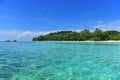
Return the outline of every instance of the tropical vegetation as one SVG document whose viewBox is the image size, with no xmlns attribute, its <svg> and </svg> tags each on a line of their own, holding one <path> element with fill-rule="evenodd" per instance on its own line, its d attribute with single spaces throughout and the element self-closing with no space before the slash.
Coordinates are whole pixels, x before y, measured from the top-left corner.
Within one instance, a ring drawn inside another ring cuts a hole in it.
<svg viewBox="0 0 120 80">
<path fill-rule="evenodd" d="M 89 40 L 94 41 L 98 41 L 113 40 L 120 40 L 120 32 L 115 30 L 103 31 L 100 29 L 96 28 L 94 32 L 90 32 L 89 30 L 85 29 L 79 32 L 71 31 L 61 31 L 50 33 L 45 35 L 41 35 L 37 37 L 35 37 L 34 36 L 33 41 L 85 41 Z"/>
</svg>

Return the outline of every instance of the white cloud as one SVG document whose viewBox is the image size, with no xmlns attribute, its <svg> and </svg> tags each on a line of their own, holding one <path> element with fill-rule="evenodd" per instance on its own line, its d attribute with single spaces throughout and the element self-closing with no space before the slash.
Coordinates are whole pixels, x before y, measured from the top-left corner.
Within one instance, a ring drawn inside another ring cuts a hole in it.
<svg viewBox="0 0 120 80">
<path fill-rule="evenodd" d="M 0 30 L 0 41 L 7 40 L 12 40 L 16 39 L 20 41 L 31 41 L 33 37 L 37 37 L 36 36 L 48 34 L 52 32 L 60 31 L 62 30 L 50 31 L 40 32 L 26 31 L 12 30 Z M 117 20 L 115 21 L 104 24 L 103 25 L 103 21 L 99 21 L 98 23 L 99 24 L 92 27 L 94 28 L 99 28 L 105 31 L 108 30 L 115 30 L 120 31 L 120 20 Z M 77 30 L 71 30 L 73 31 L 79 32 L 83 29 L 79 29 Z M 72 29 L 68 29 L 70 30 Z"/>
<path fill-rule="evenodd" d="M 99 24 L 93 27 L 95 28 L 99 28 L 105 31 L 108 30 L 115 30 L 120 31 L 120 20 L 118 20 L 104 24 Z"/>
<path fill-rule="evenodd" d="M 0 30 L 0 41 L 10 40 L 14 40 L 17 39 L 15 40 L 26 41 L 31 41 L 33 37 L 46 34 L 49 32 L 36 32 L 26 31 L 12 30 Z"/>
<path fill-rule="evenodd" d="M 23 32 L 17 35 L 17 39 L 19 39 L 23 37 L 28 35 L 32 35 L 32 32 L 28 31 L 24 31 L 26 32 Z"/>
<path fill-rule="evenodd" d="M 23 41 L 29 41 L 30 40 L 31 41 L 33 37 L 34 37 L 47 34 L 53 31 L 47 32 L 37 32 L 27 31 L 23 31 L 25 32 L 21 32 L 21 33 L 17 35 L 17 40 L 23 40 L 21 41 L 25 40 Z"/>
<path fill-rule="evenodd" d="M 36 37 L 42 35 L 48 34 L 54 32 L 60 31 L 62 30 L 50 31 L 40 32 L 26 31 L 12 30 L 0 30 L 0 41 L 11 40 L 25 41 L 30 41 L 34 38 L 32 37 Z M 71 30 L 74 31 L 79 32 L 82 30 Z M 67 31 L 67 30 L 66 29 L 66 31 Z"/>
<path fill-rule="evenodd" d="M 19 41 L 31 41 L 33 37 L 39 36 L 42 35 L 48 34 L 52 32 L 56 32 L 57 31 L 52 31 L 40 32 L 26 31 L 10 30 L 0 30 L 0 39 L 1 41 L 8 40 L 15 40 L 15 39 Z"/>
<path fill-rule="evenodd" d="M 30 37 L 29 38 L 31 37 L 31 39 L 34 37 L 41 35 L 43 35 L 48 34 L 52 32 L 57 32 L 55 31 L 42 32 L 37 32 L 27 31 L 23 31 L 25 32 L 21 32 L 21 33 L 17 35 L 17 39 L 26 38 Z"/>
<path fill-rule="evenodd" d="M 25 41 L 31 41 L 33 37 L 34 37 L 42 35 L 48 34 L 52 32 L 56 32 L 57 31 L 52 31 L 40 32 L 26 31 L 12 30 L 0 30 L 0 41 L 11 40 Z"/>
</svg>

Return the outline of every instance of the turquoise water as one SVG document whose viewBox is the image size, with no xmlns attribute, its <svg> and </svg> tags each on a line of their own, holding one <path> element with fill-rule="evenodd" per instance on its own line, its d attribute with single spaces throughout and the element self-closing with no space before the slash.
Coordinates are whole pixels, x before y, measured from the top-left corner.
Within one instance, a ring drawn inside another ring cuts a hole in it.
<svg viewBox="0 0 120 80">
<path fill-rule="evenodd" d="M 11 42 L 0 42 L 0 80 L 120 80 L 120 43 L 118 42 L 15 42 L 17 43 Z"/>
</svg>

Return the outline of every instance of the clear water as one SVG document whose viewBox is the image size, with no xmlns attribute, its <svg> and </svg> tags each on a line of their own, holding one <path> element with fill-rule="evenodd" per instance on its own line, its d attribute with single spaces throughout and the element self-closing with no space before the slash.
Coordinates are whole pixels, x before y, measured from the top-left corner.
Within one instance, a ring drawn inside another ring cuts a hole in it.
<svg viewBox="0 0 120 80">
<path fill-rule="evenodd" d="M 120 80 L 120 43 L 118 42 L 15 42 L 17 43 L 11 42 L 0 42 L 0 80 Z"/>
</svg>

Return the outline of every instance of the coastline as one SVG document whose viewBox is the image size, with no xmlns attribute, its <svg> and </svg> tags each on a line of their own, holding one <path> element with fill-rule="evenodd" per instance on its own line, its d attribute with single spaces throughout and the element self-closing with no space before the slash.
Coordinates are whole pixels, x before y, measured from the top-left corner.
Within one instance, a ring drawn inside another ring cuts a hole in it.
<svg viewBox="0 0 120 80">
<path fill-rule="evenodd" d="M 120 42 L 120 40 L 117 41 L 113 40 L 109 40 L 107 41 L 32 41 L 35 42 Z"/>
</svg>

